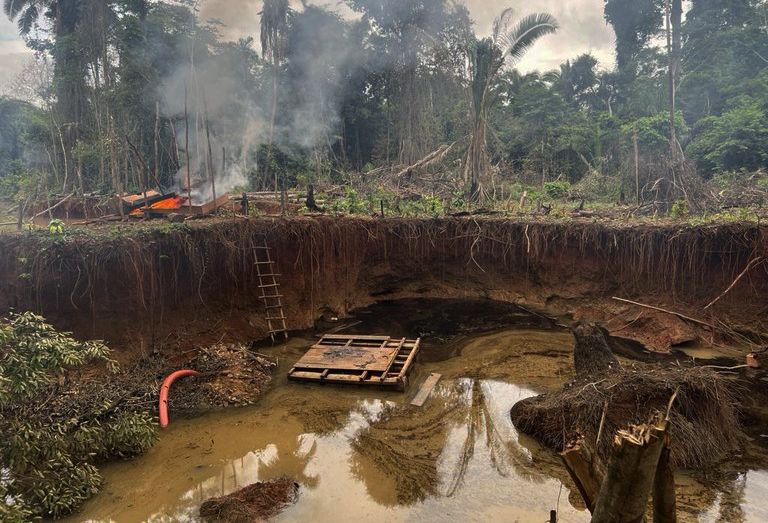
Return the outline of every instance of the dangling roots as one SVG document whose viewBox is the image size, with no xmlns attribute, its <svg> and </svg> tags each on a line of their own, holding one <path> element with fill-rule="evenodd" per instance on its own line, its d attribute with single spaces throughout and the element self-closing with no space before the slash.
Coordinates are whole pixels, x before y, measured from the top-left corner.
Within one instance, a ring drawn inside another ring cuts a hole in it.
<svg viewBox="0 0 768 523">
<path fill-rule="evenodd" d="M 521 401 L 512 408 L 511 415 L 514 424 L 521 431 L 534 437 L 555 450 L 562 451 L 567 439 L 579 432 L 592 442 L 596 442 L 605 404 L 607 408 L 598 449 L 603 460 L 607 464 L 614 434 L 628 425 L 645 423 L 655 411 L 665 412 L 670 399 L 679 387 L 671 413 L 672 462 L 679 468 L 702 469 L 711 466 L 739 450 L 743 441 L 743 434 L 739 427 L 737 404 L 733 385 L 710 368 L 653 368 L 631 368 L 571 383 L 560 392 L 548 394 Z"/>
</svg>

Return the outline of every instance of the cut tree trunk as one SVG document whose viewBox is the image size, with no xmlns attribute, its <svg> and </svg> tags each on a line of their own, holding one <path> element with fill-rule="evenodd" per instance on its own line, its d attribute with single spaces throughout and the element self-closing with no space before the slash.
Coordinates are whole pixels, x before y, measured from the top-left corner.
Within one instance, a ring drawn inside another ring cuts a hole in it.
<svg viewBox="0 0 768 523">
<path fill-rule="evenodd" d="M 653 523 L 676 523 L 676 497 L 674 471 L 672 467 L 670 457 L 671 451 L 668 437 L 667 437 L 660 457 L 656 472 L 653 489 L 653 507 L 654 511 L 653 518 Z"/>
<path fill-rule="evenodd" d="M 654 486 L 657 468 L 666 441 L 668 424 L 662 416 L 658 416 L 654 421 L 618 432 L 615 438 L 612 457 L 593 514 L 592 523 L 643 523 L 649 497 Z"/>
<path fill-rule="evenodd" d="M 585 439 L 583 435 L 577 434 L 566 447 L 565 451 L 561 452 L 561 458 L 566 468 L 577 487 L 589 511 L 594 512 L 600 489 L 606 473 L 605 466 L 595 450 Z"/>
</svg>

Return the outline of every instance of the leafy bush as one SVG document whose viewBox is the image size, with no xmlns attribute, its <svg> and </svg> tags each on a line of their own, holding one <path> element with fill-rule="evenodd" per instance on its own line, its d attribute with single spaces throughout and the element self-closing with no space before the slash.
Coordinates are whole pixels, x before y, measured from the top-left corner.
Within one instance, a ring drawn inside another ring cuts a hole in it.
<svg viewBox="0 0 768 523">
<path fill-rule="evenodd" d="M 685 199 L 680 199 L 675 201 L 672 207 L 671 212 L 671 217 L 674 219 L 682 219 L 688 217 L 690 213 L 688 203 Z"/>
<path fill-rule="evenodd" d="M 22 167 L 20 163 L 14 162 L 8 172 L 0 176 L 0 197 L 9 199 L 24 198 L 33 193 L 38 179 L 29 171 Z"/>
<path fill-rule="evenodd" d="M 351 188 L 346 188 L 344 197 L 335 201 L 333 205 L 333 210 L 337 212 L 352 214 L 361 214 L 369 212 L 368 205 L 365 200 L 361 199 L 357 191 Z"/>
<path fill-rule="evenodd" d="M 121 404 L 120 394 L 110 394 L 110 386 L 91 382 L 84 384 L 67 384 L 66 373 L 94 362 L 105 364 L 111 370 L 115 369 L 107 348 L 102 342 L 78 342 L 66 333 L 58 332 L 41 317 L 30 312 L 0 320 L 0 462 L 4 468 L 5 477 L 0 477 L 0 498 L 13 500 L 13 504 L 0 508 L 0 521 L 29 520 L 32 515 L 58 517 L 71 512 L 99 490 L 101 477 L 94 465 L 96 461 L 136 455 L 150 448 L 156 437 L 156 429 L 150 414 L 125 410 Z"/>
<path fill-rule="evenodd" d="M 669 146 L 670 126 L 668 113 L 661 112 L 652 116 L 639 118 L 622 126 L 622 130 L 628 137 L 637 132 L 639 144 L 642 150 L 653 149 L 663 149 Z M 689 129 L 683 117 L 682 113 L 677 113 L 675 120 L 676 130 L 679 135 L 684 135 L 688 133 Z"/>
<path fill-rule="evenodd" d="M 557 200 L 565 198 L 569 194 L 571 187 L 570 183 L 566 182 L 554 181 L 556 182 L 548 182 L 544 184 L 544 192 L 550 199 Z"/>
<path fill-rule="evenodd" d="M 686 150 L 690 157 L 696 160 L 699 166 L 709 173 L 740 169 L 753 170 L 768 166 L 768 116 L 758 103 L 744 99 L 741 104 L 719 116 L 707 117 L 698 122 L 694 128 L 692 141 Z"/>
</svg>

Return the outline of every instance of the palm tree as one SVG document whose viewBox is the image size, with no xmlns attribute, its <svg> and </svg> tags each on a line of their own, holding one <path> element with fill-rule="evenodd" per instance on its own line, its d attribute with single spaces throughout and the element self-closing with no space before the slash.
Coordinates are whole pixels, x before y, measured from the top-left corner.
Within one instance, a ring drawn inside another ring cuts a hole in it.
<svg viewBox="0 0 768 523">
<path fill-rule="evenodd" d="M 273 81 L 272 106 L 267 157 L 265 171 L 265 177 L 267 176 L 271 158 L 278 101 L 278 96 L 280 69 L 287 50 L 288 21 L 290 8 L 288 0 L 264 0 L 260 26 L 261 32 L 261 44 L 263 57 L 271 63 L 273 71 Z M 276 169 L 275 174 L 275 192 L 278 192 L 278 174 Z"/>
<path fill-rule="evenodd" d="M 82 7 L 81 0 L 4 0 L 3 7 L 6 15 L 17 22 L 21 36 L 27 37 L 35 27 L 39 19 L 44 16 L 53 21 L 55 70 L 54 74 L 59 108 L 67 123 L 77 123 L 80 118 L 81 108 L 78 102 L 82 93 L 78 92 L 84 80 L 79 77 L 79 72 L 83 71 L 82 62 L 75 43 L 76 33 Z"/>
<path fill-rule="evenodd" d="M 487 132 L 487 118 L 490 109 L 496 101 L 492 89 L 504 65 L 516 63 L 542 36 L 554 33 L 558 28 L 558 24 L 554 16 L 544 13 L 531 14 L 513 24 L 514 11 L 509 7 L 494 21 L 492 37 L 474 41 L 468 52 L 468 94 L 472 123 L 472 132 L 469 147 L 466 154 L 464 169 L 465 180 L 469 182 L 469 194 L 471 199 L 478 200 L 483 198 L 482 176 L 488 171 L 489 165 L 486 136 Z"/>
</svg>

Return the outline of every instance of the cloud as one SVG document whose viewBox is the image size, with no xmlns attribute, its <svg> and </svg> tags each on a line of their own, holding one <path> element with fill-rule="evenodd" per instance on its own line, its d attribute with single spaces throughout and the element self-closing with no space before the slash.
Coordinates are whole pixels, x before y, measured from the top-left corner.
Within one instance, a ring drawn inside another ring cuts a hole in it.
<svg viewBox="0 0 768 523">
<path fill-rule="evenodd" d="M 480 35 L 489 33 L 494 18 L 506 7 L 513 7 L 520 17 L 535 11 L 546 11 L 557 17 L 561 25 L 560 31 L 555 35 L 548 36 L 538 42 L 517 66 L 524 71 L 553 69 L 565 60 L 586 52 L 592 52 L 599 60 L 605 70 L 614 66 L 614 34 L 603 18 L 603 0 L 539 0 L 534 7 L 519 0 L 464 0 L 476 22 L 476 29 Z M 224 24 L 220 29 L 223 38 L 231 40 L 249 36 L 259 39 L 259 13 L 262 7 L 262 0 L 204 0 L 200 17 L 204 20 L 218 19 Z M 15 23 L 0 14 L 0 79 L 17 73 L 25 59 L 31 54 L 18 36 Z M 325 5 L 349 14 L 349 9 L 337 0 L 320 0 L 309 3 Z M 292 0 L 292 7 L 300 8 L 300 1 Z"/>
<path fill-rule="evenodd" d="M 615 38 L 612 28 L 605 23 L 603 16 L 604 0 L 540 0 L 530 7 L 530 3 L 520 1 L 478 0 L 466 0 L 466 4 L 476 22 L 476 31 L 481 35 L 489 35 L 494 18 L 505 8 L 512 7 L 519 17 L 535 12 L 547 12 L 555 16 L 560 24 L 560 30 L 554 35 L 546 36 L 535 45 L 517 66 L 524 71 L 553 69 L 566 60 L 588 51 L 596 56 L 604 69 L 611 69 L 614 65 L 614 44 Z"/>
<path fill-rule="evenodd" d="M 590 51 L 600 60 L 602 68 L 609 69 L 613 67 L 614 34 L 603 18 L 603 0 L 539 0 L 534 7 L 529 7 L 527 2 L 504 0 L 464 0 L 476 24 L 476 31 L 481 35 L 489 35 L 494 18 L 505 8 L 512 7 L 520 17 L 535 12 L 542 11 L 551 13 L 559 20 L 561 28 L 558 34 L 544 37 L 517 66 L 524 71 L 553 69 L 566 60 Z M 262 7 L 262 0 L 205 0 L 201 13 L 202 19 L 217 19 L 226 24 L 221 29 L 222 36 L 229 39 L 251 36 L 258 39 L 259 31 L 259 13 Z M 324 5 L 350 15 L 349 9 L 342 3 L 335 0 L 319 0 L 308 3 Z M 291 5 L 295 8 L 300 8 L 300 2 L 294 0 Z"/>
</svg>

